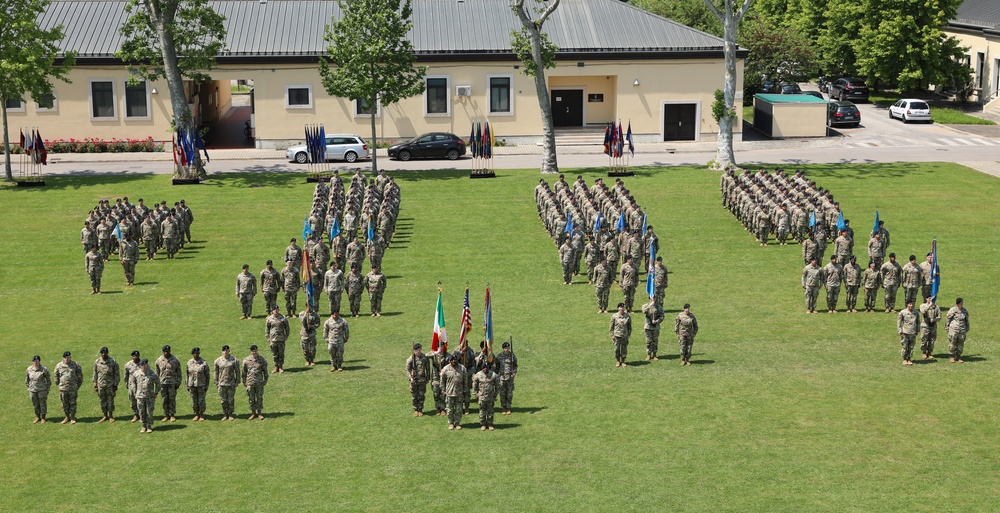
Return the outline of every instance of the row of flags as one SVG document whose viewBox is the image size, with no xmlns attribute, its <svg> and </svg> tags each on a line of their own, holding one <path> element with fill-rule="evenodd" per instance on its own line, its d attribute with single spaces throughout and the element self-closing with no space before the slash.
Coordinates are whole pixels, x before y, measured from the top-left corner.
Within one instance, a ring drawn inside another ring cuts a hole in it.
<svg viewBox="0 0 1000 513">
<path fill-rule="evenodd" d="M 609 123 L 606 129 L 603 146 L 603 152 L 613 158 L 620 158 L 624 156 L 625 145 L 627 144 L 628 151 L 631 157 L 634 157 L 635 149 L 633 137 L 629 120 L 627 131 L 623 134 L 622 124 L 619 120 L 617 123 Z"/>
<path fill-rule="evenodd" d="M 492 158 L 492 150 L 494 146 L 494 134 L 488 121 L 484 123 L 480 122 L 473 123 L 469 141 L 469 150 L 473 158 L 481 158 L 488 159 Z"/>
<path fill-rule="evenodd" d="M 172 137 L 173 157 L 175 165 L 187 167 L 195 164 L 198 154 L 198 150 L 203 151 L 206 162 L 211 162 L 207 150 L 207 149 L 198 129 L 194 128 L 180 129 L 176 136 Z"/>
<path fill-rule="evenodd" d="M 443 305 L 443 292 L 439 287 L 435 311 L 431 350 L 436 352 L 440 349 L 447 352 L 448 342 Z M 485 294 L 484 315 L 484 338 L 486 345 L 484 350 L 488 356 L 488 361 L 493 362 L 493 349 L 492 302 L 490 289 L 487 285 Z M 466 288 L 459 335 L 459 349 L 464 350 L 468 345 L 468 335 L 472 329 L 472 323 L 468 288 Z"/>
<path fill-rule="evenodd" d="M 305 125 L 305 136 L 307 149 L 307 153 L 310 163 L 322 163 L 326 162 L 326 140 L 325 129 L 323 125 Z"/>
<path fill-rule="evenodd" d="M 20 138 L 19 142 L 20 146 L 24 152 L 35 164 L 47 165 L 47 150 L 44 144 L 42 137 L 37 129 L 30 130 L 26 136 L 22 128 L 20 132 Z"/>
</svg>

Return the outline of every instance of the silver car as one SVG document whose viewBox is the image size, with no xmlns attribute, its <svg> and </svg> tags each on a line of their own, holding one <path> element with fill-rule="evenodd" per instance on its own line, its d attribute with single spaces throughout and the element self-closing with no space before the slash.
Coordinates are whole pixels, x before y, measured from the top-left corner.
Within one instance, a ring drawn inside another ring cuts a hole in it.
<svg viewBox="0 0 1000 513">
<path fill-rule="evenodd" d="M 905 123 L 912 121 L 924 121 L 931 122 L 931 115 L 930 106 L 925 101 L 917 99 L 902 99 L 893 104 L 889 109 L 889 118 L 897 118 L 901 120 Z"/>
<path fill-rule="evenodd" d="M 334 134 L 326 136 L 326 160 L 341 160 L 352 163 L 360 159 L 366 159 L 370 157 L 367 145 L 360 136 L 352 134 Z M 289 160 L 302 164 L 307 163 L 309 159 L 307 151 L 307 146 L 305 144 L 289 147 L 286 151 L 286 156 Z"/>
</svg>

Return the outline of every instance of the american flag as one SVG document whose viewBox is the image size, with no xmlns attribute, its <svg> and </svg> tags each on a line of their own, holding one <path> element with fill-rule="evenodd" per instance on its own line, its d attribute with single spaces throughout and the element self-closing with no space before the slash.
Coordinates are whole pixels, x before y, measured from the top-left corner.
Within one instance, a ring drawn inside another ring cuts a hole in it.
<svg viewBox="0 0 1000 513">
<path fill-rule="evenodd" d="M 466 287 L 465 294 L 464 305 L 462 314 L 460 331 L 459 348 L 464 349 L 467 345 L 467 335 L 472 329 L 470 305 L 469 300 L 469 289 Z"/>
</svg>

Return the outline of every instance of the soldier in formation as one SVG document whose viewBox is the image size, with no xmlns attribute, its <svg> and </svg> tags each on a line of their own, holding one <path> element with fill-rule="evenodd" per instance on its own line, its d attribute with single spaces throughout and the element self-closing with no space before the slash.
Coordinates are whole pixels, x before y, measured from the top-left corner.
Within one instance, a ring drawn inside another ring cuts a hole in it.
<svg viewBox="0 0 1000 513">
<path fill-rule="evenodd" d="M 627 350 L 632 328 L 630 316 L 625 307 L 625 303 L 618 303 L 618 310 L 611 318 L 609 331 L 614 349 L 614 355 L 616 362 L 615 367 L 626 367 L 625 360 L 627 356 Z"/>
<path fill-rule="evenodd" d="M 234 421 L 235 395 L 235 388 L 241 381 L 241 374 L 240 363 L 230 353 L 230 349 L 229 345 L 222 345 L 222 355 L 214 361 L 215 376 L 214 381 L 218 391 L 221 403 L 222 415 L 222 420 Z"/>
<path fill-rule="evenodd" d="M 41 364 L 41 359 L 39 355 L 34 355 L 31 364 L 26 370 L 25 383 L 33 406 L 35 417 L 33 423 L 46 423 L 47 409 L 47 398 L 52 382 L 52 378 L 49 370 Z"/>
<path fill-rule="evenodd" d="M 200 348 L 196 347 L 191 350 L 192 358 L 186 363 L 187 388 L 192 400 L 192 407 L 194 414 L 193 421 L 205 421 L 206 399 L 207 390 L 210 379 L 210 370 L 209 365 L 200 355 Z"/>
<path fill-rule="evenodd" d="M 274 367 L 271 373 L 283 373 L 285 350 L 286 341 L 290 333 L 290 329 L 288 320 L 285 316 L 281 314 L 280 309 L 276 307 L 265 321 L 265 337 L 271 349 Z"/>
<path fill-rule="evenodd" d="M 345 346 L 349 339 L 350 335 L 349 326 L 346 320 L 339 315 L 339 311 L 334 311 L 324 324 L 324 337 L 331 360 L 331 365 L 330 372 L 343 371 L 343 359 Z"/>
<path fill-rule="evenodd" d="M 244 358 L 242 365 L 242 382 L 246 390 L 251 414 L 247 420 L 254 420 L 254 419 L 265 420 L 262 413 L 263 405 L 264 388 L 268 381 L 267 363 L 263 356 L 259 355 L 258 350 L 258 346 L 255 344 L 250 346 L 250 350 L 251 354 Z"/>
<path fill-rule="evenodd" d="M 844 283 L 846 290 L 846 307 L 848 312 L 854 313 L 858 312 L 856 308 L 859 289 L 862 279 L 862 268 L 857 263 L 857 256 L 851 255 L 848 264 L 844 266 Z"/>
<path fill-rule="evenodd" d="M 501 354 L 496 357 L 494 364 L 499 377 L 499 393 L 502 415 L 510 415 L 511 413 L 513 395 L 515 387 L 515 380 L 518 370 L 518 363 L 516 355 L 513 353 L 510 342 L 503 342 Z"/>
<path fill-rule="evenodd" d="M 906 308 L 899 312 L 897 318 L 897 330 L 900 336 L 901 342 L 901 354 L 904 366 L 913 365 L 912 358 L 912 353 L 915 343 L 916 337 L 920 330 L 920 315 L 914 311 L 914 303 L 910 301 L 906 303 Z"/>
<path fill-rule="evenodd" d="M 406 370 L 410 386 L 414 416 L 423 416 L 423 409 L 427 385 L 431 375 L 431 362 L 429 357 L 422 352 L 422 346 L 419 342 L 413 345 L 413 352 L 410 357 L 406 360 Z"/>
<path fill-rule="evenodd" d="M 93 246 L 86 255 L 85 260 L 85 270 L 89 276 L 92 288 L 92 294 L 101 294 L 101 283 L 104 266 L 105 256 L 99 252 L 97 246 Z"/>
<path fill-rule="evenodd" d="M 369 294 L 371 311 L 371 317 L 381 317 L 381 309 L 382 299 L 386 286 L 386 277 L 380 271 L 379 266 L 375 265 L 372 269 L 365 277 L 365 284 Z"/>
<path fill-rule="evenodd" d="M 680 347 L 681 362 L 682 366 L 687 366 L 691 365 L 690 359 L 694 338 L 697 334 L 699 327 L 696 319 L 694 315 L 690 310 L 690 304 L 684 304 L 683 311 L 678 314 L 675 320 L 674 332 L 677 334 Z"/>
<path fill-rule="evenodd" d="M 121 245 L 120 254 L 120 262 L 123 268 L 125 279 L 125 286 L 134 286 L 135 272 L 135 267 L 139 257 L 139 248 L 138 243 L 131 238 L 131 236 L 126 236 Z"/>
<path fill-rule="evenodd" d="M 286 266 L 280 271 L 280 285 L 284 293 L 286 311 L 288 316 L 294 316 L 297 311 L 297 295 L 301 285 L 299 273 L 299 269 L 295 267 L 295 263 L 301 260 L 286 260 Z M 294 245 L 294 239 L 292 239 Z"/>
<path fill-rule="evenodd" d="M 345 280 L 351 314 L 352 317 L 358 317 L 359 314 L 362 295 L 365 288 L 365 281 L 360 272 L 360 267 L 356 265 L 351 265 L 351 271 L 347 276 Z"/>
<path fill-rule="evenodd" d="M 865 294 L 864 302 L 865 302 L 865 312 L 872 312 L 875 308 L 878 290 L 881 284 L 881 276 L 874 260 L 869 260 L 868 267 L 864 272 L 862 278 L 862 284 Z"/>
<path fill-rule="evenodd" d="M 479 409 L 479 419 L 481 426 L 481 430 L 494 430 L 494 410 L 496 398 L 499 387 L 499 377 L 493 370 L 489 362 L 483 362 L 478 373 L 476 373 L 472 380 L 472 385 L 473 391 L 476 395 Z"/>
<path fill-rule="evenodd" d="M 140 420 L 138 405 L 137 400 L 135 395 L 136 391 L 136 384 L 134 378 L 135 372 L 139 370 L 141 358 L 139 350 L 132 350 L 129 361 L 124 365 L 124 375 L 130 408 L 133 414 L 131 422 L 133 423 Z"/>
<path fill-rule="evenodd" d="M 823 269 L 818 266 L 817 257 L 813 256 L 810 260 L 810 262 L 803 270 L 801 284 L 805 292 L 807 313 L 816 313 L 816 306 L 820 284 L 823 282 Z"/>
<path fill-rule="evenodd" d="M 57 364 L 54 370 L 55 378 L 55 384 L 60 393 L 60 398 L 64 414 L 64 418 L 60 424 L 76 424 L 76 418 L 78 392 L 83 382 L 83 371 L 81 366 L 72 359 L 70 350 L 63 353 L 63 360 Z"/>
<path fill-rule="evenodd" d="M 650 298 L 649 302 L 643 305 L 642 310 L 645 317 L 644 329 L 646 338 L 646 361 L 652 360 L 656 361 L 660 360 L 657 356 L 658 350 L 658 341 L 662 322 L 664 319 L 664 312 L 662 307 L 656 300 L 655 295 Z"/>
<path fill-rule="evenodd" d="M 340 310 L 342 296 L 345 285 L 345 277 L 343 271 L 338 268 L 337 258 L 330 264 L 330 268 L 324 275 L 324 283 L 323 287 L 328 297 L 330 309 L 331 312 Z"/>
<path fill-rule="evenodd" d="M 239 319 L 252 319 L 252 310 L 253 300 L 257 292 L 257 285 L 256 278 L 249 270 L 249 264 L 243 264 L 241 272 L 237 275 L 235 292 L 241 304 L 242 315 Z"/>
<path fill-rule="evenodd" d="M 307 309 L 299 314 L 301 346 L 306 366 L 314 366 L 317 346 L 317 342 L 316 335 L 319 328 L 323 323 L 319 315 L 312 307 L 307 305 Z"/>
<path fill-rule="evenodd" d="M 836 313 L 837 304 L 842 283 L 844 276 L 844 272 L 839 263 L 836 255 L 832 255 L 829 264 L 825 266 L 822 273 L 827 293 L 827 297 L 828 313 Z"/>
<path fill-rule="evenodd" d="M 904 303 L 915 303 L 919 289 L 923 284 L 923 275 L 921 269 L 917 264 L 915 255 L 910 255 L 908 263 L 901 269 L 901 284 L 904 290 Z"/>
<path fill-rule="evenodd" d="M 925 297 L 925 302 L 921 304 L 919 310 L 921 318 L 920 329 L 921 343 L 920 347 L 922 355 L 924 359 L 929 359 L 933 357 L 933 351 L 937 336 L 937 323 L 941 320 L 942 316 L 941 309 L 935 304 L 933 295 L 927 294 Z"/>
<path fill-rule="evenodd" d="M 116 360 L 109 355 L 108 347 L 101 347 L 100 355 L 93 365 L 93 374 L 92 383 L 94 391 L 98 394 L 102 412 L 102 416 L 98 423 L 102 423 L 106 421 L 115 422 L 114 413 L 115 406 L 114 401 L 117 390 L 121 380 L 120 369 Z"/>
<path fill-rule="evenodd" d="M 164 415 L 162 422 L 176 422 L 176 396 L 182 380 L 181 369 L 179 360 L 171 354 L 171 345 L 164 345 L 162 348 L 162 355 L 158 357 L 155 363 L 155 370 L 163 397 L 162 404 Z"/>
<path fill-rule="evenodd" d="M 149 366 L 148 360 L 144 358 L 140 360 L 140 368 L 134 373 L 132 378 L 135 383 L 135 393 L 139 411 L 142 427 L 139 433 L 152 433 L 153 419 L 156 397 L 161 389 L 161 384 L 158 376 Z"/>
<path fill-rule="evenodd" d="M 946 317 L 946 328 L 949 340 L 949 349 L 950 361 L 953 363 L 963 363 L 962 356 L 967 333 L 970 329 L 969 314 L 967 310 L 964 306 L 964 302 L 962 298 L 957 298 L 956 305 L 948 310 Z"/>
<path fill-rule="evenodd" d="M 902 269 L 895 259 L 895 253 L 889 253 L 889 261 L 883 263 L 880 269 L 881 282 L 884 289 L 885 311 L 888 313 L 895 312 L 895 302 L 898 289 L 901 279 Z"/>
<path fill-rule="evenodd" d="M 449 364 L 444 367 L 440 373 L 440 378 L 441 384 L 446 401 L 446 409 L 448 420 L 448 430 L 462 429 L 461 421 L 464 411 L 464 404 L 467 394 L 465 389 L 466 377 L 466 369 L 459 362 L 459 358 L 457 354 L 452 354 L 449 359 Z"/>
<path fill-rule="evenodd" d="M 282 280 L 279 271 L 273 267 L 273 260 L 267 260 L 265 268 L 260 273 L 260 289 L 264 296 L 265 304 L 265 312 L 271 312 L 277 305 L 277 295 L 282 286 Z"/>
</svg>

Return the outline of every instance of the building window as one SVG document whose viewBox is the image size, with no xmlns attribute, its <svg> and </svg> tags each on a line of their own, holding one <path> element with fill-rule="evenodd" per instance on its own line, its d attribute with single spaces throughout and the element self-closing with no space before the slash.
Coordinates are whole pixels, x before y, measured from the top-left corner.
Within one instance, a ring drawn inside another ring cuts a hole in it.
<svg viewBox="0 0 1000 513">
<path fill-rule="evenodd" d="M 53 92 L 49 94 L 41 96 L 35 99 L 36 111 L 53 111 L 57 110 L 56 99 Z"/>
<path fill-rule="evenodd" d="M 286 108 L 291 109 L 304 109 L 313 107 L 312 86 L 288 86 L 286 89 Z"/>
<path fill-rule="evenodd" d="M 148 95 L 147 82 L 142 81 L 137 84 L 133 85 L 126 82 L 124 87 L 125 93 L 125 118 L 149 118 L 149 99 Z"/>
<path fill-rule="evenodd" d="M 117 119 L 114 82 L 109 80 L 92 80 L 90 83 L 91 119 Z"/>
<path fill-rule="evenodd" d="M 492 114 L 513 114 L 512 75 L 508 75 L 496 76 L 492 75 L 488 76 L 489 88 L 489 112 Z"/>
<path fill-rule="evenodd" d="M 449 79 L 445 76 L 430 76 L 425 79 L 425 115 L 450 115 L 449 85 Z"/>
<path fill-rule="evenodd" d="M 5 105 L 7 112 L 25 112 L 25 106 L 23 101 L 19 99 L 5 99 Z"/>
<path fill-rule="evenodd" d="M 371 117 L 373 114 L 373 110 L 370 106 L 367 100 L 360 99 L 354 101 L 354 107 L 355 117 Z M 377 102 L 374 111 L 374 116 L 377 117 L 380 115 L 380 106 Z"/>
</svg>

